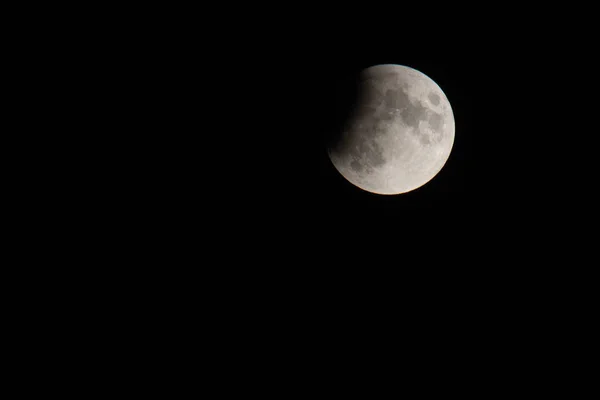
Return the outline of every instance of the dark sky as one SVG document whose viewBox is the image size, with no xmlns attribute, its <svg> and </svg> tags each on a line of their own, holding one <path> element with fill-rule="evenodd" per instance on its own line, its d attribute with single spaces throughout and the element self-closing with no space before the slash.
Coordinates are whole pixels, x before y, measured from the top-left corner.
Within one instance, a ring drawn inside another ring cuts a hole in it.
<svg viewBox="0 0 600 400">
<path fill-rule="evenodd" d="M 219 318 L 205 326 L 232 334 L 228 348 L 253 331 L 265 341 L 299 332 L 304 337 L 287 341 L 282 348 L 296 347 L 311 335 L 323 347 L 337 346 L 350 358 L 356 344 L 343 341 L 357 332 L 374 332 L 374 340 L 356 339 L 363 344 L 379 343 L 379 333 L 390 332 L 404 348 L 425 339 L 418 352 L 450 337 L 442 347 L 461 353 L 476 338 L 495 349 L 508 335 L 521 340 L 524 326 L 544 314 L 552 321 L 567 292 L 578 293 L 577 266 L 585 265 L 580 248 L 591 248 L 595 226 L 591 192 L 595 189 L 593 136 L 597 111 L 596 73 L 588 62 L 591 53 L 587 34 L 562 23 L 571 17 L 562 9 L 548 15 L 548 7 L 530 11 L 505 4 L 442 8 L 428 1 L 413 7 L 398 2 L 391 8 L 363 3 L 356 10 L 340 5 L 330 10 L 298 4 L 277 8 L 226 4 L 225 12 L 176 10 L 170 20 L 160 9 L 161 18 L 146 19 L 149 28 L 136 28 L 129 42 L 116 35 L 122 53 L 98 73 L 84 78 L 114 89 L 102 101 L 102 122 L 116 110 L 129 118 L 106 125 L 97 137 L 109 148 L 98 163 L 103 182 L 94 185 L 93 199 L 99 204 L 81 214 L 93 213 L 107 228 L 98 243 L 126 247 L 129 257 L 116 256 L 107 262 L 120 272 L 134 266 L 129 286 L 151 292 L 138 298 L 142 308 L 154 297 L 162 312 L 193 321 L 213 312 Z M 412 192 L 396 196 L 380 196 L 360 190 L 345 180 L 330 163 L 325 147 L 327 136 L 341 126 L 353 99 L 353 77 L 363 68 L 382 63 L 403 64 L 427 74 L 442 88 L 451 103 L 456 123 L 455 145 L 446 165 L 432 181 Z M 112 88 L 107 68 L 121 79 Z M 263 349 L 252 340 L 242 347 Z M 576 26 L 587 28 L 576 12 Z M 125 271 L 114 280 L 127 282 Z M 539 338 L 556 329 L 549 325 Z M 406 332 L 416 338 L 398 340 Z M 310 364 L 319 365 L 321 353 Z M 570 273 L 573 284 L 564 283 Z"/>
<path fill-rule="evenodd" d="M 359 243 L 358 237 L 399 234 L 393 225 L 404 226 L 402 235 L 410 231 L 412 224 L 427 226 L 430 233 L 447 229 L 437 225 L 450 216 L 454 222 L 473 223 L 503 212 L 495 207 L 512 200 L 503 186 L 509 178 L 501 175 L 510 169 L 500 165 L 498 155 L 509 146 L 506 132 L 517 127 L 522 116 L 507 112 L 506 99 L 511 96 L 511 104 L 515 104 L 514 93 L 506 93 L 508 81 L 513 86 L 520 86 L 507 58 L 508 50 L 504 49 L 491 38 L 482 46 L 482 40 L 467 32 L 453 32 L 453 27 L 442 25 L 437 29 L 415 23 L 398 23 L 390 26 L 382 26 L 372 23 L 353 23 L 315 28 L 308 24 L 291 33 L 289 39 L 278 40 L 276 35 L 261 54 L 268 62 L 256 67 L 260 72 L 260 81 L 246 94 L 258 111 L 250 119 L 255 125 L 248 128 L 259 136 L 268 135 L 257 161 L 265 173 L 255 175 L 258 181 L 252 183 L 267 206 L 267 215 L 273 214 L 277 223 L 289 220 L 309 228 L 312 223 L 317 232 L 334 232 L 327 221 L 339 219 Z M 397 196 L 380 196 L 363 191 L 349 184 L 333 167 L 327 157 L 325 146 L 327 135 L 339 129 L 352 104 L 354 75 L 364 68 L 381 63 L 401 64 L 420 70 L 439 84 L 450 100 L 456 119 L 456 139 L 452 153 L 446 165 L 434 180 L 414 192 Z M 520 71 L 527 72 L 527 66 L 519 60 Z M 264 58 L 256 57 L 257 64 Z"/>
<path fill-rule="evenodd" d="M 450 2 L 445 9 L 432 2 L 405 3 L 394 0 L 393 5 L 364 2 L 326 6 L 278 2 L 279 6 L 224 3 L 218 12 L 210 3 L 184 10 L 175 4 L 131 4 L 131 13 L 109 10 L 92 29 L 94 40 L 71 27 L 60 41 L 48 34 L 50 53 L 37 55 L 31 75 L 42 74 L 52 88 L 23 94 L 55 106 L 49 113 L 61 123 L 46 120 L 34 110 L 22 119 L 41 121 L 39 130 L 18 133 L 34 144 L 52 143 L 42 150 L 49 159 L 32 167 L 49 181 L 45 187 L 23 178 L 23 186 L 36 188 L 28 210 L 7 213 L 24 220 L 21 229 L 43 240 L 27 242 L 22 255 L 39 254 L 47 262 L 39 264 L 62 284 L 45 286 L 82 309 L 64 314 L 82 331 L 79 314 L 109 321 L 99 343 L 113 336 L 129 359 L 136 345 L 152 369 L 161 354 L 179 354 L 226 378 L 221 388 L 251 388 L 227 373 L 230 368 L 265 389 L 282 380 L 270 370 L 299 380 L 285 388 L 294 392 L 317 380 L 331 381 L 336 372 L 345 378 L 336 388 L 357 386 L 338 364 L 355 372 L 385 370 L 396 382 L 400 365 L 427 380 L 419 389 L 440 385 L 424 367 L 436 366 L 446 376 L 457 370 L 462 388 L 496 375 L 501 382 L 486 385 L 493 390 L 539 369 L 527 359 L 555 360 L 557 344 L 568 345 L 568 353 L 589 354 L 569 347 L 581 341 L 576 322 L 593 320 L 584 308 L 598 291 L 582 289 L 597 264 L 597 161 L 598 71 L 590 61 L 597 51 L 585 15 L 597 16 L 589 10 L 542 7 L 527 11 L 522 5 Z M 412 192 L 396 196 L 379 196 L 354 187 L 335 170 L 327 156 L 325 142 L 343 123 L 353 102 L 353 79 L 363 68 L 384 63 L 407 65 L 426 74 L 442 88 L 451 103 L 456 123 L 455 145 L 445 166 L 431 182 Z M 88 306 L 83 295 L 69 293 L 73 287 L 92 296 L 100 311 Z M 216 354 L 217 364 L 205 360 L 206 348 Z M 27 213 L 51 215 L 29 223 Z M 40 280 L 38 272 L 27 269 L 28 281 Z M 575 340 L 565 339 L 561 330 L 572 330 Z M 409 351 L 416 353 L 418 364 L 406 360 Z M 498 374 L 485 364 L 501 364 Z M 155 342 L 168 347 L 168 351 L 155 350 Z M 386 360 L 360 362 L 376 355 Z M 51 316 L 70 308 L 54 307 Z"/>
<path fill-rule="evenodd" d="M 503 258 L 532 247 L 530 231 L 545 237 L 558 222 L 571 219 L 564 204 L 582 196 L 556 188 L 579 187 L 564 169 L 573 167 L 573 141 L 564 140 L 563 132 L 576 132 L 572 98 L 582 90 L 578 78 L 590 53 L 579 49 L 586 32 L 560 30 L 555 22 L 556 11 L 525 10 L 507 6 L 476 11 L 456 8 L 440 9 L 426 4 L 409 8 L 332 10 L 294 8 L 252 18 L 239 11 L 235 20 L 220 19 L 219 31 L 197 21 L 173 24 L 172 38 L 163 44 L 167 56 L 163 60 L 174 72 L 168 85 L 177 94 L 161 100 L 173 106 L 173 116 L 165 123 L 166 145 L 160 151 L 170 172 L 162 175 L 171 201 L 181 203 L 173 211 L 194 226 L 209 226 L 213 236 L 232 241 L 249 252 L 286 263 L 290 254 L 309 260 L 320 256 L 351 262 L 374 254 L 382 259 L 372 264 L 391 266 L 405 260 L 406 248 L 415 249 L 406 256 L 419 262 L 423 253 L 443 263 L 475 259 L 481 254 Z M 327 135 L 339 128 L 352 101 L 352 78 L 362 69 L 382 62 L 410 66 L 433 78 L 450 100 L 456 121 L 455 145 L 446 166 L 431 182 L 413 192 L 396 196 L 378 196 L 353 187 L 332 166 L 324 149 Z"/>
</svg>

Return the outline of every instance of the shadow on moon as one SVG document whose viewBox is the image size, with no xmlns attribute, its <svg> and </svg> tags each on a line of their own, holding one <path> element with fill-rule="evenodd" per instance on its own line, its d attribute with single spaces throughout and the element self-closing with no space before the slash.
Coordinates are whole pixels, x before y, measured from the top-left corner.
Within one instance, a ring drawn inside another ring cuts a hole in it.
<svg viewBox="0 0 600 400">
<path fill-rule="evenodd" d="M 358 76 L 358 70 L 356 73 L 348 72 L 342 74 L 335 79 L 335 85 L 331 94 L 331 103 L 333 111 L 329 110 L 330 113 L 325 122 L 324 131 L 324 149 L 334 148 L 339 144 L 342 133 L 347 126 L 350 120 L 356 116 L 359 112 L 360 96 Z"/>
</svg>

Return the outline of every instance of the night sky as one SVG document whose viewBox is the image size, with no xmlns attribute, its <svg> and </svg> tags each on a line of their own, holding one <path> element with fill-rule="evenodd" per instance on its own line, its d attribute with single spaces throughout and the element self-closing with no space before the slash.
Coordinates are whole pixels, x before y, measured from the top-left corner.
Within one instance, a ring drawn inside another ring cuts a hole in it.
<svg viewBox="0 0 600 400">
<path fill-rule="evenodd" d="M 399 6 L 384 13 L 358 9 L 337 13 L 330 10 L 296 9 L 249 19 L 239 10 L 237 20 L 224 20 L 218 33 L 196 20 L 175 24 L 171 39 L 162 44 L 166 55 L 157 65 L 168 65 L 167 89 L 175 93 L 161 100 L 173 110 L 162 123 L 153 125 L 158 152 L 153 154 L 151 164 L 157 172 L 158 185 L 151 182 L 161 217 L 178 228 L 171 229 L 175 237 L 220 249 L 220 263 L 240 257 L 248 263 L 257 261 L 271 272 L 285 265 L 305 277 L 336 276 L 343 270 L 375 277 L 378 271 L 391 275 L 429 271 L 447 277 L 450 272 L 500 274 L 499 266 L 514 268 L 524 262 L 534 265 L 528 276 L 535 277 L 541 250 L 556 238 L 559 224 L 577 220 L 571 214 L 576 199 L 585 198 L 585 187 L 574 183 L 580 177 L 569 177 L 568 168 L 582 168 L 573 141 L 564 140 L 564 132 L 577 132 L 573 98 L 582 91 L 580 78 L 588 56 L 574 45 L 579 34 L 564 35 L 549 17 L 508 7 L 475 13 L 457 8 L 428 10 L 428 4 L 408 10 Z M 344 179 L 329 161 L 326 150 L 327 136 L 341 127 L 353 103 L 353 79 L 360 70 L 376 64 L 401 64 L 417 69 L 432 78 L 449 98 L 457 126 L 451 155 L 442 170 L 427 184 L 411 192 L 393 196 L 381 196 L 361 190 Z"/>
<path fill-rule="evenodd" d="M 516 116 L 507 121 L 504 100 L 507 96 L 505 84 L 511 74 L 497 74 L 506 64 L 505 54 L 483 50 L 478 41 L 447 32 L 429 32 L 413 27 L 419 34 L 409 41 L 394 34 L 394 29 L 378 29 L 369 34 L 362 30 L 346 30 L 339 28 L 305 35 L 301 32 L 282 50 L 275 46 L 276 55 L 256 89 L 259 93 L 259 114 L 269 116 L 269 126 L 261 125 L 259 115 L 252 118 L 258 125 L 252 128 L 269 134 L 265 147 L 261 149 L 260 163 L 267 172 L 251 184 L 261 200 L 256 205 L 265 207 L 265 218 L 273 217 L 272 221 L 284 231 L 336 241 L 352 247 L 381 240 L 401 247 L 402 238 L 414 238 L 425 247 L 458 242 L 457 236 L 451 232 L 460 226 L 478 225 L 499 218 L 511 201 L 500 182 L 506 181 L 502 171 L 510 170 L 499 162 L 498 156 L 508 145 L 505 139 L 507 127 L 516 125 L 522 117 Z M 326 146 L 328 135 L 338 131 L 350 112 L 354 98 L 354 80 L 357 73 L 370 66 L 385 63 L 405 65 L 417 69 L 432 78 L 442 89 L 449 99 L 455 116 L 456 134 L 453 150 L 445 166 L 433 180 L 415 191 L 395 196 L 382 196 L 364 191 L 347 182 L 335 169 L 327 157 Z"/>
<path fill-rule="evenodd" d="M 474 244 L 499 255 L 520 248 L 518 243 L 506 245 L 507 238 L 524 238 L 526 229 L 544 230 L 546 204 L 558 204 L 556 182 L 561 181 L 562 166 L 551 157 L 560 146 L 558 135 L 569 122 L 562 119 L 569 102 L 548 102 L 554 97 L 565 99 L 567 92 L 577 85 L 551 84 L 555 76 L 582 64 L 579 52 L 554 29 L 551 20 L 538 18 L 535 25 L 529 24 L 535 14 L 505 8 L 474 15 L 455 8 L 430 12 L 425 5 L 408 9 L 393 8 L 377 18 L 366 10 L 354 9 L 338 15 L 330 10 L 297 9 L 272 18 L 226 23 L 220 36 L 196 23 L 180 24 L 173 36 L 180 39 L 164 43 L 172 79 L 177 95 L 163 99 L 175 110 L 162 134 L 169 144 L 162 151 L 167 166 L 176 172 L 164 176 L 167 191 L 184 204 L 176 211 L 187 210 L 193 221 L 207 220 L 220 234 L 252 238 L 240 244 L 249 246 L 253 239 L 289 246 L 291 252 L 302 254 L 320 253 L 317 245 L 301 243 L 315 241 L 328 248 L 367 248 L 383 241 L 395 249 L 413 245 L 432 255 L 445 252 L 473 255 Z M 411 192 L 394 196 L 375 195 L 354 187 L 337 172 L 326 155 L 327 136 L 339 129 L 353 104 L 353 79 L 363 68 L 384 63 L 410 66 L 430 76 L 445 92 L 453 109 L 456 126 L 454 148 L 444 168 L 427 184 Z M 206 210 L 193 208 L 196 203 L 210 204 Z M 215 214 L 226 223 L 215 223 Z"/>
<path fill-rule="evenodd" d="M 430 2 L 411 6 L 398 2 L 391 8 L 363 3 L 358 8 L 348 5 L 334 7 L 229 5 L 224 12 L 175 10 L 171 18 L 144 19 L 150 28 L 136 29 L 117 59 L 107 65 L 120 79 L 99 108 L 109 116 L 117 110 L 128 122 L 108 123 L 99 136 L 109 149 L 98 164 L 104 183 L 94 185 L 96 206 L 89 210 L 103 227 L 99 251 L 118 272 L 114 280 L 133 293 L 141 291 L 126 319 L 145 311 L 155 327 L 158 313 L 166 315 L 162 329 L 191 334 L 194 341 L 217 351 L 219 361 L 228 365 L 246 350 L 244 371 L 256 371 L 254 361 L 265 361 L 267 348 L 278 356 L 270 365 L 288 375 L 284 362 L 306 359 L 300 380 L 318 370 L 328 380 L 337 361 L 359 372 L 380 362 L 360 363 L 356 344 L 385 357 L 396 380 L 396 363 L 417 372 L 431 385 L 430 375 L 405 362 L 404 352 L 415 351 L 418 362 L 453 372 L 461 361 L 471 366 L 460 378 L 477 381 L 489 371 L 479 365 L 505 357 L 512 374 L 523 358 L 536 345 L 539 355 L 552 359 L 555 342 L 547 334 L 556 331 L 557 313 L 570 316 L 581 307 L 563 307 L 566 300 L 591 293 L 580 290 L 583 268 L 591 269 L 596 257 L 584 258 L 582 249 L 595 249 L 597 204 L 593 200 L 597 152 L 588 137 L 596 133 L 597 91 L 592 88 L 598 72 L 590 65 L 589 33 L 566 29 L 562 23 L 571 16 L 563 10 L 528 10 L 507 5 L 448 5 L 445 10 Z M 442 88 L 452 107 L 456 126 L 453 150 L 443 169 L 427 184 L 409 193 L 384 197 L 353 186 L 332 166 L 325 145 L 346 119 L 354 101 L 354 78 L 362 69 L 379 64 L 401 64 L 423 72 Z M 115 243 L 127 253 L 126 257 L 104 250 Z M 201 322 L 199 333 L 176 324 Z M 214 342 L 199 339 L 208 332 L 215 336 Z"/>
</svg>

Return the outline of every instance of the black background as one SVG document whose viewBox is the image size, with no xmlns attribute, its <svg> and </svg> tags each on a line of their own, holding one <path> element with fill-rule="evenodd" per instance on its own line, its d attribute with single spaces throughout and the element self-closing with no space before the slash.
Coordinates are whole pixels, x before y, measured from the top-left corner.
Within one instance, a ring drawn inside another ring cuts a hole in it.
<svg viewBox="0 0 600 400">
<path fill-rule="evenodd" d="M 593 249 L 594 207 L 591 194 L 594 188 L 595 71 L 589 62 L 593 53 L 584 10 L 510 5 L 486 6 L 393 3 L 325 6 L 289 5 L 282 6 L 226 5 L 226 9 L 170 9 L 149 5 L 113 12 L 91 29 L 96 36 L 81 35 L 81 29 L 66 30 L 65 37 L 78 42 L 59 53 L 67 39 L 46 38 L 52 51 L 38 63 L 54 89 L 45 91 L 49 104 L 59 92 L 69 99 L 51 114 L 70 135 L 44 135 L 65 153 L 49 152 L 63 170 L 39 169 L 49 182 L 31 204 L 54 218 L 35 234 L 60 240 L 34 251 L 51 260 L 67 258 L 78 267 L 60 274 L 50 267 L 46 273 L 82 294 L 64 296 L 67 304 L 83 304 L 81 315 L 97 315 L 82 299 L 92 294 L 99 310 L 118 325 L 112 335 L 123 343 L 123 331 L 132 332 L 125 344 L 154 359 L 148 332 L 174 335 L 167 345 L 200 341 L 203 348 L 215 349 L 220 364 L 239 366 L 245 375 L 258 359 L 275 366 L 303 357 L 311 371 L 340 362 L 354 365 L 359 357 L 391 352 L 388 343 L 400 343 L 398 360 L 406 348 L 414 351 L 422 364 L 430 362 L 423 354 L 444 359 L 444 374 L 464 360 L 469 377 L 480 364 L 501 359 L 513 370 L 527 348 L 530 359 L 549 360 L 553 337 L 547 335 L 585 319 L 586 274 L 592 267 L 585 250 Z M 455 144 L 447 164 L 431 182 L 412 192 L 397 196 L 379 196 L 353 187 L 330 165 L 325 146 L 328 136 L 341 126 L 352 105 L 354 76 L 362 69 L 382 62 L 406 65 L 423 72 L 439 84 L 451 102 L 456 122 Z M 353 352 L 355 342 L 369 348 L 362 355 Z M 262 349 L 269 349 L 280 358 L 270 361 Z M 248 364 L 229 363 L 242 357 Z M 72 80 L 73 91 L 62 86 Z"/>
<path fill-rule="evenodd" d="M 580 241 L 575 229 L 586 186 L 581 185 L 581 145 L 571 138 L 579 132 L 576 99 L 583 90 L 580 78 L 589 56 L 577 40 L 585 36 L 561 24 L 569 14 L 504 5 L 481 10 L 453 5 L 444 9 L 437 4 L 381 6 L 362 4 L 357 9 L 295 6 L 277 11 L 252 7 L 218 16 L 207 12 L 191 16 L 189 24 L 176 17 L 167 34 L 157 34 L 160 51 L 150 48 L 160 81 L 149 79 L 145 87 L 154 106 L 143 114 L 149 130 L 141 134 L 142 145 L 152 140 L 152 152 L 131 183 L 145 176 L 138 202 L 131 204 L 136 228 L 144 232 L 139 251 L 161 265 L 179 265 L 175 270 L 155 269 L 156 279 L 172 278 L 158 287 L 184 304 L 200 295 L 223 322 L 228 335 L 253 326 L 280 326 L 290 334 L 268 335 L 258 341 L 294 337 L 303 325 L 321 346 L 343 349 L 348 332 L 386 331 L 407 334 L 409 343 L 424 341 L 430 350 L 456 348 L 439 342 L 440 336 L 470 348 L 509 336 L 513 325 L 521 332 L 554 317 L 573 286 L 566 284 L 569 267 L 581 263 Z M 329 134 L 339 129 L 352 105 L 354 76 L 365 67 L 385 63 L 407 65 L 428 75 L 443 89 L 452 106 L 456 123 L 455 146 L 444 168 L 431 182 L 412 192 L 397 196 L 380 196 L 355 188 L 334 169 L 324 148 Z M 493 347 L 504 352 L 510 345 Z"/>
<path fill-rule="evenodd" d="M 352 8 L 292 7 L 273 12 L 253 6 L 238 9 L 234 15 L 207 10 L 196 13 L 177 12 L 153 22 L 122 45 L 123 57 L 135 60 L 125 71 L 139 104 L 132 103 L 142 130 L 123 152 L 141 157 L 123 188 L 134 193 L 130 211 L 146 216 L 146 207 L 153 210 L 152 218 L 140 217 L 145 226 L 170 226 L 176 237 L 189 238 L 223 250 L 223 256 L 247 254 L 274 265 L 289 264 L 297 257 L 307 264 L 374 266 L 396 271 L 399 263 L 412 272 L 420 262 L 432 265 L 497 263 L 512 264 L 529 256 L 539 257 L 538 249 L 563 223 L 574 221 L 574 203 L 585 197 L 586 188 L 579 184 L 582 173 L 570 174 L 573 167 L 585 172 L 585 157 L 576 157 L 584 148 L 571 138 L 580 130 L 576 99 L 586 90 L 578 77 L 589 69 L 585 24 L 567 29 L 558 24 L 558 9 L 522 9 L 510 6 L 474 11 L 465 6 L 389 5 Z M 336 171 L 326 155 L 326 138 L 340 128 L 352 105 L 354 76 L 365 67 L 385 63 L 407 65 L 424 73 L 437 82 L 450 100 L 456 123 L 455 145 L 445 166 L 434 179 L 417 190 L 397 196 L 380 196 L 355 188 Z M 564 12 L 563 21 L 581 17 Z"/>
<path fill-rule="evenodd" d="M 437 246 L 459 247 L 489 235 L 497 236 L 504 229 L 516 230 L 509 222 L 524 223 L 531 209 L 539 179 L 538 160 L 554 130 L 547 130 L 548 119 L 536 117 L 544 110 L 543 80 L 548 75 L 539 68 L 547 62 L 546 40 L 526 34 L 516 11 L 498 17 L 463 14 L 456 9 L 431 12 L 425 6 L 413 8 L 392 7 L 383 15 L 356 8 L 342 15 L 309 9 L 224 25 L 219 33 L 208 30 L 186 38 L 181 44 L 170 48 L 187 73 L 174 78 L 177 96 L 176 104 L 190 114 L 180 121 L 182 126 L 163 133 L 174 146 L 169 158 L 188 163 L 181 166 L 183 180 L 177 186 L 192 185 L 187 198 L 208 201 L 215 210 L 205 214 L 218 226 L 226 220 L 228 229 L 302 248 L 301 242 L 319 238 L 328 249 L 330 244 L 357 249 L 386 241 L 396 254 L 404 239 L 434 253 Z M 434 180 L 413 192 L 397 196 L 378 196 L 353 187 L 332 167 L 325 150 L 327 136 L 339 129 L 352 105 L 354 75 L 364 68 L 381 63 L 403 64 L 424 72 L 440 85 L 450 100 L 456 119 L 456 141 L 448 163 Z M 385 263 L 395 257 L 384 255 Z M 173 144 L 170 137 L 182 139 Z"/>
<path fill-rule="evenodd" d="M 590 132 L 595 77 L 583 9 L 520 8 L 512 5 L 474 9 L 468 5 L 393 4 L 334 7 L 290 5 L 278 10 L 254 5 L 236 6 L 232 10 L 136 8 L 118 14 L 92 38 L 83 37 L 75 62 L 66 71 L 80 73 L 79 91 L 94 94 L 97 105 L 80 102 L 81 129 L 92 120 L 94 133 L 85 152 L 76 153 L 85 162 L 94 161 L 94 174 L 79 179 L 90 189 L 85 195 L 80 191 L 69 204 L 96 202 L 95 216 L 122 247 L 153 260 L 192 260 L 210 265 L 231 265 L 239 279 L 261 280 L 273 274 L 287 274 L 290 283 L 330 281 L 342 278 L 393 284 L 413 274 L 428 282 L 431 278 L 469 285 L 485 275 L 485 288 L 512 280 L 522 282 L 539 279 L 554 261 L 579 258 L 578 246 L 587 246 L 575 225 L 588 220 L 584 205 L 592 204 L 589 174 L 594 158 L 581 155 L 593 148 Z M 432 181 L 412 192 L 395 196 L 379 196 L 354 187 L 337 172 L 326 155 L 327 136 L 339 130 L 354 103 L 354 77 L 365 67 L 385 63 L 406 65 L 427 74 L 441 87 L 450 101 L 456 121 L 455 145 L 445 166 Z M 218 274 L 227 270 L 212 266 L 199 271 Z"/>
</svg>

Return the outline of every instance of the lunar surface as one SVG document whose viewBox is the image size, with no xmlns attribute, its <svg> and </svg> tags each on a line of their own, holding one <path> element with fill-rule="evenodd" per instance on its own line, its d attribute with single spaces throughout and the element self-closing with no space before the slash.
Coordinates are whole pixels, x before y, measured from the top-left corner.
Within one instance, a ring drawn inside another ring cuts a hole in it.
<svg viewBox="0 0 600 400">
<path fill-rule="evenodd" d="M 441 89 L 431 78 L 416 70 L 405 66 L 386 64 L 369 67 L 362 71 L 359 77 L 358 98 L 356 107 L 337 140 L 327 148 L 329 157 L 337 170 L 350 182 L 360 188 L 373 193 L 389 195 L 409 192 L 429 182 L 442 168 L 448 159 L 454 142 L 455 130 L 454 116 L 449 101 Z"/>
</svg>

